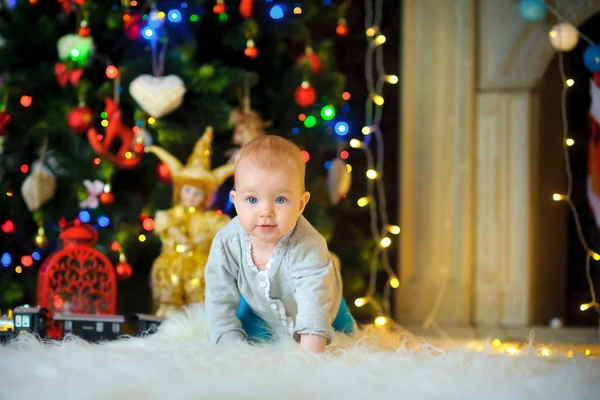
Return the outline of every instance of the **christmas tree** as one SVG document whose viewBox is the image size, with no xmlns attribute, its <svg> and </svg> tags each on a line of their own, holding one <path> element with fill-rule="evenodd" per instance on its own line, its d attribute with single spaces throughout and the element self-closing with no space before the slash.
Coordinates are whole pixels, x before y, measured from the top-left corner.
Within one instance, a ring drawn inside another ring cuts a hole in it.
<svg viewBox="0 0 600 400">
<path fill-rule="evenodd" d="M 304 152 L 307 163 L 307 187 L 312 197 L 304 216 L 327 238 L 331 249 L 340 257 L 348 302 L 366 292 L 371 253 L 377 244 L 369 230 L 369 213 L 356 205 L 366 188 L 362 178 L 354 181 L 352 191 L 340 201 L 339 186 L 347 186 L 346 165 L 341 161 L 349 156 L 349 124 L 359 131 L 365 121 L 352 121 L 346 78 L 335 63 L 349 29 L 345 18 L 350 2 L 320 0 L 296 2 L 247 1 L 182 1 L 2 0 L 0 12 L 0 133 L 3 143 L 0 167 L 0 221 L 2 225 L 0 283 L 0 310 L 24 303 L 34 303 L 39 264 L 61 246 L 58 235 L 67 223 L 76 219 L 92 225 L 100 235 L 95 247 L 112 261 L 119 277 L 119 313 L 152 312 L 149 277 L 152 264 L 161 251 L 161 239 L 153 232 L 155 212 L 171 207 L 172 187 L 167 165 L 143 150 L 154 143 L 184 162 L 207 127 L 213 127 L 212 167 L 221 166 L 229 160 L 237 117 L 251 115 L 258 127 L 293 140 Z M 227 195 L 232 186 L 231 178 L 222 184 L 211 209 L 233 216 L 235 212 Z M 364 160 L 352 165 L 364 176 Z"/>
</svg>

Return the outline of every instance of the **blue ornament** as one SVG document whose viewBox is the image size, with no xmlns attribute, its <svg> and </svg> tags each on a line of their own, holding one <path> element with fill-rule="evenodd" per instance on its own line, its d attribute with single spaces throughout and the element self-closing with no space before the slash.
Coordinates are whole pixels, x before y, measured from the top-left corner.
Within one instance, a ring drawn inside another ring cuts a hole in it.
<svg viewBox="0 0 600 400">
<path fill-rule="evenodd" d="M 585 51 L 583 56 L 583 60 L 584 64 L 589 71 L 594 72 L 600 72 L 600 45 L 594 44 L 587 47 Z"/>
<path fill-rule="evenodd" d="M 522 0 L 519 4 L 519 13 L 523 19 L 529 22 L 537 22 L 541 20 L 545 17 L 547 10 L 544 0 Z"/>
</svg>

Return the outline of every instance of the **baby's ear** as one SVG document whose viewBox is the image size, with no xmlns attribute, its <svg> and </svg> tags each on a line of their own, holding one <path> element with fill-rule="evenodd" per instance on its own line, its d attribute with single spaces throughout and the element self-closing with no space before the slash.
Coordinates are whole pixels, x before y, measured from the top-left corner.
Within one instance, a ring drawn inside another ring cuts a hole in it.
<svg viewBox="0 0 600 400">
<path fill-rule="evenodd" d="M 229 193 L 229 197 L 231 202 L 235 204 L 236 194 L 235 189 L 232 189 Z"/>
<path fill-rule="evenodd" d="M 299 207 L 299 213 L 302 214 L 310 198 L 310 193 L 307 191 L 305 191 L 301 196 Z"/>
</svg>

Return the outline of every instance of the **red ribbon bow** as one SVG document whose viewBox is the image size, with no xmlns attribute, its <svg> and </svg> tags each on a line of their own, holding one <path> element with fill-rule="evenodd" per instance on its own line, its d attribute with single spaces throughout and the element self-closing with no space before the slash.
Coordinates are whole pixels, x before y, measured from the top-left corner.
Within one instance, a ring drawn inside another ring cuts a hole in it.
<svg viewBox="0 0 600 400">
<path fill-rule="evenodd" d="M 76 69 L 69 71 L 64 63 L 55 63 L 55 73 L 58 82 L 61 87 L 64 87 L 70 82 L 72 86 L 77 86 L 81 77 L 83 73 L 83 69 Z"/>
</svg>

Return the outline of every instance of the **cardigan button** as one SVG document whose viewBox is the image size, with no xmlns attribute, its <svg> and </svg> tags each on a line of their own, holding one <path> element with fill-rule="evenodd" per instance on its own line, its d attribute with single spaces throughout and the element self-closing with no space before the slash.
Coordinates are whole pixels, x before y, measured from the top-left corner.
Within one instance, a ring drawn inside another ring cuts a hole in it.
<svg viewBox="0 0 600 400">
<path fill-rule="evenodd" d="M 265 281 L 261 281 L 260 283 L 260 287 L 264 288 L 266 287 L 266 283 Z"/>
<path fill-rule="evenodd" d="M 271 303 L 271 307 L 274 311 L 275 310 L 277 309 L 277 305 L 273 303 L 272 305 Z"/>
</svg>

